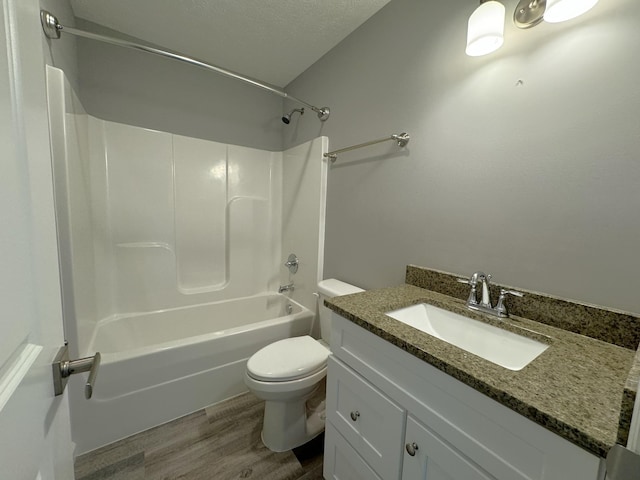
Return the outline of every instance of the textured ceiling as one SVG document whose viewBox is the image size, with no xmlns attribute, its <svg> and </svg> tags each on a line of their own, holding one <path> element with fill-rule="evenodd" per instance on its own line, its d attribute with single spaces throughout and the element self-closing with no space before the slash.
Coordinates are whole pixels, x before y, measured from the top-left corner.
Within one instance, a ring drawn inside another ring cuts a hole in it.
<svg viewBox="0 0 640 480">
<path fill-rule="evenodd" d="M 155 44 L 220 66 L 281 87 L 289 83 L 391 0 L 70 0 L 76 16 Z"/>
</svg>

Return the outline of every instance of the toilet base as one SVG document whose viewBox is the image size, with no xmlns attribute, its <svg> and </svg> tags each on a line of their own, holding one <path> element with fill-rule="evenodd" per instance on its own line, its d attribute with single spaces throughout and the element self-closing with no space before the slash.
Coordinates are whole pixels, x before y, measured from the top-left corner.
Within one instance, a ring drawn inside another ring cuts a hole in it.
<svg viewBox="0 0 640 480">
<path fill-rule="evenodd" d="M 292 402 L 272 401 L 265 401 L 264 421 L 261 436 L 264 445 L 270 450 L 276 452 L 287 451 L 300 446 L 312 440 L 324 431 L 325 423 L 325 388 L 316 388 L 307 396 Z M 310 406 L 313 411 L 308 411 Z M 324 387 L 324 381 L 321 386 Z"/>
<path fill-rule="evenodd" d="M 296 443 L 292 442 L 278 444 L 273 446 L 269 440 L 265 441 L 264 430 L 261 433 L 261 439 L 264 445 L 271 451 L 278 453 L 288 451 L 301 446 L 309 442 L 324 432 L 325 428 L 323 423 L 321 428 L 313 435 L 305 435 L 304 437 L 300 437 Z"/>
</svg>

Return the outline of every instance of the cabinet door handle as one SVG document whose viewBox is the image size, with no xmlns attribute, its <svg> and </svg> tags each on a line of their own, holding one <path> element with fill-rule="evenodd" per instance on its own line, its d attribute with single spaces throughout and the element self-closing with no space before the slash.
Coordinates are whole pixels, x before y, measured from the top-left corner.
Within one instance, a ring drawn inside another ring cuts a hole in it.
<svg viewBox="0 0 640 480">
<path fill-rule="evenodd" d="M 355 422 L 359 418 L 360 414 L 358 411 L 352 411 L 350 414 L 351 419 Z"/>
<path fill-rule="evenodd" d="M 416 451 L 419 449 L 417 444 L 414 442 L 412 443 L 407 443 L 405 446 L 407 452 L 410 456 L 414 456 L 416 455 Z"/>
</svg>

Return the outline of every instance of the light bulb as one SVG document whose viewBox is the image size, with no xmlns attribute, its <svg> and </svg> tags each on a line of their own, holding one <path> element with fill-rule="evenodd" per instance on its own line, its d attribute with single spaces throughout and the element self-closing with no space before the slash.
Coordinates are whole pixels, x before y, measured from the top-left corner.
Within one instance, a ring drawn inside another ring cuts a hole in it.
<svg viewBox="0 0 640 480">
<path fill-rule="evenodd" d="M 468 26 L 466 54 L 470 56 L 481 56 L 493 52 L 502 46 L 504 39 L 505 9 L 504 5 L 494 0 L 490 0 L 483 3 L 473 12 L 469 19 Z"/>
<path fill-rule="evenodd" d="M 544 21 L 551 23 L 557 23 L 569 20 L 581 15 L 591 9 L 599 0 L 547 0 L 544 16 Z"/>
</svg>

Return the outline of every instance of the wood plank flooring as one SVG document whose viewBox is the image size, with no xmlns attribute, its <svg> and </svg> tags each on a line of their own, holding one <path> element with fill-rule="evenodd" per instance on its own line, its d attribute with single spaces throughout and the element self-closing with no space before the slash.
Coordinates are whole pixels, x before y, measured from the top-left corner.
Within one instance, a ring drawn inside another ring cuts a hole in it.
<svg viewBox="0 0 640 480">
<path fill-rule="evenodd" d="M 76 480 L 228 480 L 242 479 L 261 480 L 322 480 L 323 443 L 324 435 L 293 451 L 278 453 L 272 452 L 263 445 L 260 438 L 264 403 L 251 393 L 247 393 L 168 423 L 137 434 L 78 457 L 75 463 Z"/>
</svg>

